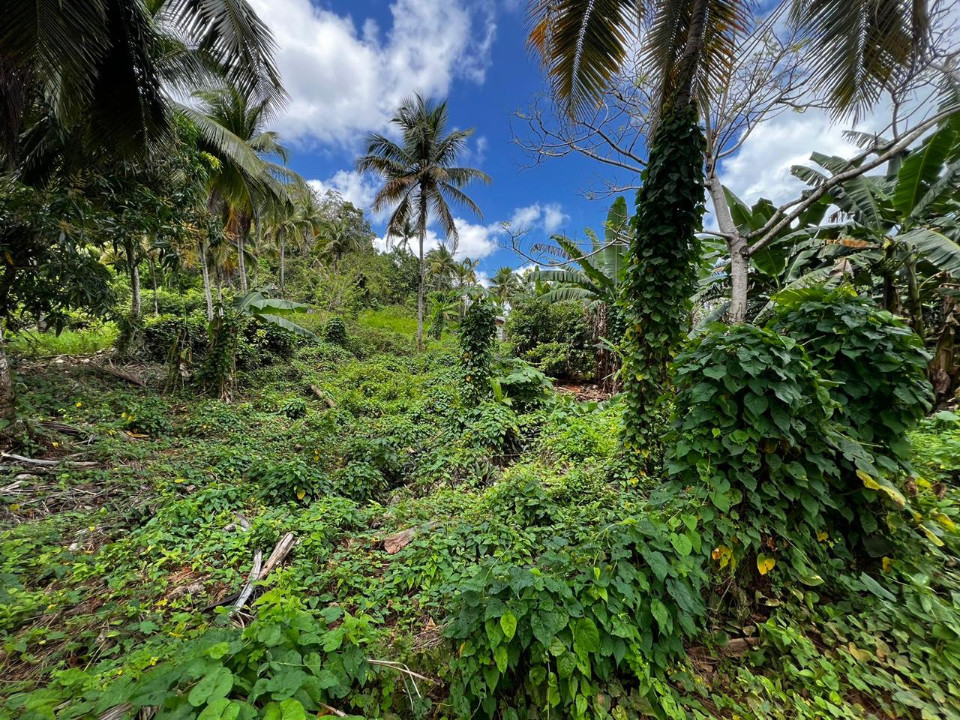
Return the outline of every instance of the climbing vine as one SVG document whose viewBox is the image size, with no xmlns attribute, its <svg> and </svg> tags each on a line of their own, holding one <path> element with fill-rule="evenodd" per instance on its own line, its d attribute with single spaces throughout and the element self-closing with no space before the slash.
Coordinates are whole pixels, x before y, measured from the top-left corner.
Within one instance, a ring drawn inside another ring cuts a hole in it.
<svg viewBox="0 0 960 720">
<path fill-rule="evenodd" d="M 658 126 L 637 200 L 628 267 L 619 304 L 625 326 L 623 379 L 626 393 L 626 406 L 622 438 L 624 446 L 631 454 L 639 472 L 652 472 L 658 467 L 662 453 L 662 438 L 671 383 L 669 365 L 685 335 L 690 298 L 693 294 L 696 278 L 695 262 L 699 254 L 699 243 L 695 234 L 701 227 L 704 204 L 703 163 L 705 140 L 697 121 L 695 108 L 691 107 L 667 111 Z"/>
<path fill-rule="evenodd" d="M 490 370 L 491 348 L 496 328 L 496 320 L 494 310 L 490 303 L 483 300 L 477 300 L 470 305 L 461 324 L 460 332 L 461 360 L 464 381 L 463 388 L 463 398 L 466 403 L 475 403 L 490 394 Z"/>
</svg>

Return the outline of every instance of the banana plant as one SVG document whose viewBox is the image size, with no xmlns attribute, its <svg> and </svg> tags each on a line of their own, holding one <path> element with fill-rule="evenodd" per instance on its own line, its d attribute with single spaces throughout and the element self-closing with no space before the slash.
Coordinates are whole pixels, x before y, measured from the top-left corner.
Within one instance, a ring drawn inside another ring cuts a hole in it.
<svg viewBox="0 0 960 720">
<path fill-rule="evenodd" d="M 264 294 L 264 289 L 255 289 L 234 301 L 234 308 L 238 313 L 248 315 L 257 319 L 274 324 L 296 334 L 306 337 L 316 337 L 311 331 L 288 319 L 290 315 L 303 312 L 310 308 L 306 304 L 278 298 L 271 298 Z"/>
<path fill-rule="evenodd" d="M 839 224 L 822 234 L 825 243 L 841 249 L 834 254 L 843 261 L 845 273 L 857 284 L 874 290 L 879 279 L 878 298 L 885 308 L 894 312 L 901 312 L 901 295 L 905 295 L 905 302 L 914 330 L 923 338 L 926 334 L 923 305 L 954 289 L 960 278 L 960 224 L 957 219 L 960 200 L 960 115 L 955 115 L 904 157 L 891 164 L 885 176 L 861 176 L 840 185 L 828 195 L 838 210 Z M 830 176 L 847 171 L 855 165 L 851 160 L 814 153 L 812 159 L 822 170 L 806 167 L 794 167 L 793 174 L 815 188 Z"/>
<path fill-rule="evenodd" d="M 580 300 L 593 307 L 604 305 L 610 308 L 616 304 L 629 252 L 630 231 L 629 216 L 625 199 L 619 196 L 610 207 L 604 227 L 604 236 L 602 241 L 592 229 L 584 230 L 592 245 L 587 253 L 573 240 L 561 235 L 552 235 L 552 239 L 558 246 L 554 248 L 544 248 L 565 259 L 564 267 L 541 269 L 538 276 L 541 281 L 552 283 L 552 288 L 542 296 L 546 301 Z"/>
</svg>

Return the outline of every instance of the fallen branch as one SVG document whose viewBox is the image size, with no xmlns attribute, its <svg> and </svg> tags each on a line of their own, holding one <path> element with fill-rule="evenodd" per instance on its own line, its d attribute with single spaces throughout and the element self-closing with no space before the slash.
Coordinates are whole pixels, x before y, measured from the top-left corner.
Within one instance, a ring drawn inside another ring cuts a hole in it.
<svg viewBox="0 0 960 720">
<path fill-rule="evenodd" d="M 342 717 L 347 717 L 346 713 L 343 712 L 325 703 L 321 703 L 321 707 L 322 707 L 329 712 L 337 716 Z"/>
<path fill-rule="evenodd" d="M 321 401 L 326 404 L 329 409 L 334 409 L 336 405 L 334 401 L 325 394 L 324 394 L 322 390 L 315 385 L 311 384 L 310 383 L 309 388 L 314 395 Z"/>
<path fill-rule="evenodd" d="M 246 584 L 238 597 L 229 614 L 233 615 L 241 609 L 246 603 L 252 594 L 254 589 L 255 584 L 259 578 L 262 565 L 262 552 L 258 550 L 254 556 L 253 565 Z"/>
<path fill-rule="evenodd" d="M 105 365 L 91 362 L 91 366 L 104 373 L 118 378 L 142 388 L 146 388 L 147 386 L 145 381 L 137 376 L 119 369 L 111 364 Z"/>
<path fill-rule="evenodd" d="M 0 453 L 0 458 L 22 464 L 43 467 L 53 467 L 63 465 L 63 466 L 79 468 L 88 467 L 95 467 L 99 463 L 88 461 L 50 460 L 29 458 L 15 454 L 9 453 Z"/>
<path fill-rule="evenodd" d="M 289 553 L 297 540 L 293 533 L 287 532 L 278 542 L 259 574 L 258 580 L 265 579 L 275 567 L 281 563 Z"/>
</svg>

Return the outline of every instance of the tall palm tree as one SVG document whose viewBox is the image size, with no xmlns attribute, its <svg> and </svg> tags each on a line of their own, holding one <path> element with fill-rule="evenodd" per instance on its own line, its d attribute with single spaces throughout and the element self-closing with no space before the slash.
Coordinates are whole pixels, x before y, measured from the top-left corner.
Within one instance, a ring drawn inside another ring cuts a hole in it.
<svg viewBox="0 0 960 720">
<path fill-rule="evenodd" d="M 400 237 L 406 222 L 417 227 L 419 252 L 418 317 L 417 338 L 418 350 L 423 348 L 424 288 L 425 280 L 424 245 L 431 213 L 439 223 L 447 239 L 455 246 L 458 238 L 456 225 L 448 202 L 452 201 L 483 217 L 479 207 L 462 189 L 475 179 L 489 184 L 490 177 L 481 170 L 454 166 L 473 130 L 446 132 L 449 120 L 446 102 L 435 104 L 418 95 L 402 103 L 391 121 L 400 131 L 402 140 L 399 144 L 380 134 L 374 133 L 368 137 L 366 154 L 357 161 L 357 169 L 362 172 L 372 171 L 380 175 L 385 182 L 373 200 L 374 211 L 395 205 L 388 224 L 388 233 Z"/>
<path fill-rule="evenodd" d="M 425 258 L 428 276 L 434 284 L 436 289 L 443 289 L 451 287 L 459 264 L 447 247 L 441 246 L 430 251 Z"/>
<path fill-rule="evenodd" d="M 458 263 L 454 269 L 454 280 L 458 288 L 468 288 L 477 284 L 477 274 L 476 269 L 479 261 L 468 258 Z"/>
</svg>

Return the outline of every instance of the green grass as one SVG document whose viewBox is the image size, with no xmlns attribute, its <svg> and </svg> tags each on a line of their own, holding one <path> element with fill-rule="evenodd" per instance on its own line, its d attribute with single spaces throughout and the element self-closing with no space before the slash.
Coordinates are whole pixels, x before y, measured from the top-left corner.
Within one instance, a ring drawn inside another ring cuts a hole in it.
<svg viewBox="0 0 960 720">
<path fill-rule="evenodd" d="M 39 358 L 63 355 L 90 355 L 111 348 L 118 337 L 118 329 L 114 323 L 106 323 L 100 326 L 81 330 L 65 330 L 58 335 L 53 332 L 40 333 L 32 331 L 27 331 L 16 334 L 9 340 L 7 347 L 10 352 L 25 357 Z"/>
<path fill-rule="evenodd" d="M 407 308 L 400 306 L 392 306 L 362 311 L 357 318 L 357 324 L 376 329 L 387 330 L 401 334 L 415 336 L 417 328 L 417 321 L 415 315 Z"/>
</svg>

